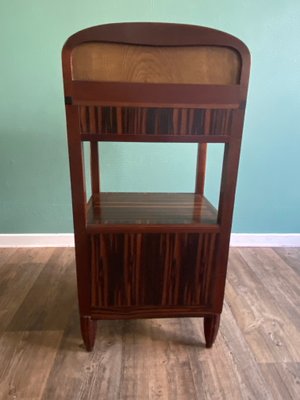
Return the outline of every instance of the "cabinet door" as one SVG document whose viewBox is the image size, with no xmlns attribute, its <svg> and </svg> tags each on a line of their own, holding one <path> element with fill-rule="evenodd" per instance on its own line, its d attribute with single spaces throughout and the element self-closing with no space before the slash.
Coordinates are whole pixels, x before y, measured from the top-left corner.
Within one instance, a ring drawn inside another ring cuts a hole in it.
<svg viewBox="0 0 300 400">
<path fill-rule="evenodd" d="M 153 306 L 208 306 L 214 261 L 214 248 L 217 234 L 207 233 L 151 233 L 147 234 L 141 233 L 127 234 L 120 233 L 118 234 L 101 234 L 93 235 L 91 239 L 92 253 L 92 307 Z"/>
</svg>

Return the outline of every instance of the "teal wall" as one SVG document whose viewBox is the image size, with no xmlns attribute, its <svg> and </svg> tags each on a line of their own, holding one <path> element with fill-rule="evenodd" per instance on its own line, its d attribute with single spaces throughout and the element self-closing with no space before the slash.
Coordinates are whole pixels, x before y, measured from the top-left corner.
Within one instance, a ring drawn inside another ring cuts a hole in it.
<svg viewBox="0 0 300 400">
<path fill-rule="evenodd" d="M 252 69 L 233 228 L 234 232 L 258 233 L 263 232 L 300 232 L 300 185 L 299 181 L 300 161 L 300 53 L 299 49 L 300 27 L 300 0 L 126 0 L 114 0 L 106 1 L 94 0 L 32 1 L 2 0 L 0 4 L 0 39 L 1 43 L 0 78 L 0 233 L 31 233 L 72 232 L 71 208 L 60 56 L 62 46 L 66 38 L 73 33 L 88 26 L 111 22 L 130 21 L 161 21 L 200 24 L 229 32 L 245 41 L 252 53 Z M 122 144 L 107 144 L 102 147 L 102 164 L 107 168 L 103 177 L 104 190 L 146 190 L 192 191 L 194 178 L 189 173 L 195 162 L 195 145 L 154 146 L 146 147 L 142 144 L 139 158 L 135 159 L 135 144 L 125 148 Z M 210 151 L 209 169 L 212 179 L 218 175 L 214 167 L 220 156 L 219 149 Z M 215 185 L 207 185 L 207 191 L 212 200 L 216 200 Z M 123 172 L 137 169 L 138 173 L 132 178 Z M 155 176 L 163 168 L 166 174 Z"/>
</svg>

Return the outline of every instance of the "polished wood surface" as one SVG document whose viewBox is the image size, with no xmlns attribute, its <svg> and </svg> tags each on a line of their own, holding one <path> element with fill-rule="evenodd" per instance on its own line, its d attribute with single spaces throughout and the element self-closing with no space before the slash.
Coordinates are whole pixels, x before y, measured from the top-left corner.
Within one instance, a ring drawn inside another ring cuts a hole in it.
<svg viewBox="0 0 300 400">
<path fill-rule="evenodd" d="M 230 252 L 225 301 L 220 330 L 213 347 L 209 350 L 205 350 L 205 340 L 201 321 L 197 318 L 176 318 L 98 322 L 98 338 L 92 353 L 85 352 L 80 336 L 76 288 L 74 249 L 70 248 L 50 249 L 0 249 L 0 399 L 60 400 L 73 399 L 97 400 L 102 399 L 122 400 L 126 399 L 139 400 L 169 399 L 174 400 L 217 400 L 221 399 L 242 400 L 257 399 L 280 400 L 296 400 L 299 396 L 300 362 L 299 324 L 300 248 L 265 249 L 261 248 L 234 248 Z"/>
<path fill-rule="evenodd" d="M 82 333 L 87 349 L 91 350 L 95 336 L 95 321 L 99 319 L 122 319 L 176 316 L 204 317 L 204 327 L 207 347 L 211 347 L 217 335 L 223 304 L 229 245 L 250 65 L 250 55 L 246 46 L 235 37 L 216 30 L 188 25 L 157 23 L 124 23 L 98 26 L 74 34 L 65 43 L 62 54 L 75 239 L 77 280 Z M 101 193 L 98 141 L 146 142 L 198 142 L 195 190 L 193 194 L 174 194 Z M 218 211 L 214 209 L 204 196 L 207 143 L 225 143 Z M 85 166 L 82 142 L 90 142 L 91 200 L 86 198 Z"/>
<path fill-rule="evenodd" d="M 137 83 L 123 82 L 113 82 L 71 81 L 72 85 L 65 93 L 65 100 L 68 105 L 74 105 L 93 106 L 97 105 L 108 106 L 135 107 L 177 108 L 187 108 L 232 109 L 245 108 L 245 100 L 247 92 L 247 86 L 241 85 L 231 85 L 181 84 L 174 83 L 170 84 Z"/>
<path fill-rule="evenodd" d="M 73 80 L 124 82 L 159 83 L 168 83 L 175 82 L 180 83 L 223 84 L 228 85 L 238 83 L 240 76 L 240 60 L 237 52 L 230 48 L 213 46 L 167 47 L 162 47 L 104 43 L 84 43 L 76 47 L 72 53 L 72 76 Z"/>
<path fill-rule="evenodd" d="M 118 310 L 125 306 L 130 311 L 130 307 L 135 308 L 134 317 L 139 313 L 143 318 L 143 309 L 147 307 L 149 311 L 156 312 L 158 316 L 168 316 L 168 307 L 175 316 L 174 307 L 178 309 L 185 306 L 199 308 L 209 307 L 213 302 L 210 289 L 212 285 L 211 277 L 214 266 L 214 250 L 216 238 L 216 234 L 186 233 L 182 234 L 170 233 L 130 234 L 126 233 L 108 234 L 102 234 L 92 236 L 92 258 L 91 262 L 92 274 L 92 314 L 98 309 L 116 306 L 115 319 L 119 317 Z M 133 315 L 129 312 L 128 317 Z"/>
<path fill-rule="evenodd" d="M 211 203 L 203 196 L 192 193 L 142 193 L 102 192 L 92 196 L 88 203 L 87 220 L 87 230 L 98 227 L 99 231 L 104 230 L 112 225 L 125 225 L 125 230 L 127 225 L 137 225 L 137 229 L 154 226 L 162 229 L 164 224 L 171 231 L 177 227 L 180 227 L 187 231 L 201 228 L 204 224 L 206 229 L 218 231 L 217 220 L 217 211 Z"/>
</svg>

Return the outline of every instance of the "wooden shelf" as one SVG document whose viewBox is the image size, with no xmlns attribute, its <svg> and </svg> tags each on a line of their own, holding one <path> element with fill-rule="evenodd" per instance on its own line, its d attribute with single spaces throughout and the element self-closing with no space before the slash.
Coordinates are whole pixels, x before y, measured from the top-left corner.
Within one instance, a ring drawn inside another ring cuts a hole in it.
<svg viewBox="0 0 300 400">
<path fill-rule="evenodd" d="M 219 226 L 217 223 L 217 211 L 212 205 L 204 196 L 192 193 L 124 193 L 116 192 L 112 193 L 105 192 L 91 196 L 87 206 L 87 229 L 88 233 L 107 232 L 156 232 L 158 228 L 160 231 L 193 232 L 219 232 Z"/>
</svg>

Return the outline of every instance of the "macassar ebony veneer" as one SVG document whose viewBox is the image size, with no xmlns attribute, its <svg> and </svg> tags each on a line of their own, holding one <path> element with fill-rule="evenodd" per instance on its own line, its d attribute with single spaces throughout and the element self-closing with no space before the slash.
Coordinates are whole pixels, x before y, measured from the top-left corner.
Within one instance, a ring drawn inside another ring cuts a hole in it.
<svg viewBox="0 0 300 400">
<path fill-rule="evenodd" d="M 233 209 L 251 57 L 247 48 L 239 39 L 220 31 L 196 26 L 160 23 L 122 23 L 98 26 L 80 31 L 69 38 L 63 48 L 63 69 L 74 225 L 78 293 L 82 336 L 87 350 L 92 350 L 96 334 L 96 320 L 103 319 L 156 318 L 161 317 L 204 317 L 204 332 L 207 347 L 211 347 L 217 335 L 223 303 Z M 198 149 L 195 188 L 195 193 L 105 193 L 100 190 L 99 144 L 104 141 L 137 142 L 184 142 L 197 143 Z M 216 210 L 204 195 L 207 143 L 223 143 L 224 147 L 219 204 Z M 89 143 L 90 156 L 91 198 L 86 197 L 85 167 L 83 145 Z"/>
</svg>

